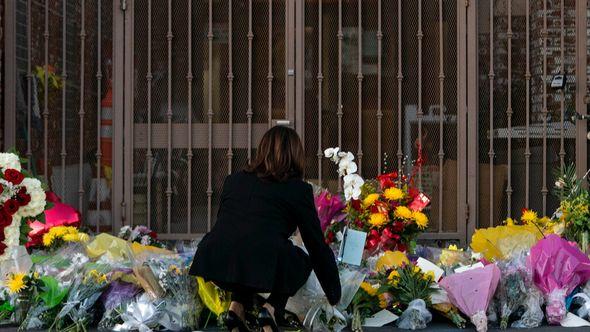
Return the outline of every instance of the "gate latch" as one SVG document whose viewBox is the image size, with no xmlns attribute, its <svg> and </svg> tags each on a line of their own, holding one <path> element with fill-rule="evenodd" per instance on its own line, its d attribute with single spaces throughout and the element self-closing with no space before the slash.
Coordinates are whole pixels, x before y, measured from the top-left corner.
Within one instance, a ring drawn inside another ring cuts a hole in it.
<svg viewBox="0 0 590 332">
<path fill-rule="evenodd" d="M 122 11 L 126 11 L 127 7 L 127 1 L 125 0 L 120 0 L 120 8 Z"/>
</svg>

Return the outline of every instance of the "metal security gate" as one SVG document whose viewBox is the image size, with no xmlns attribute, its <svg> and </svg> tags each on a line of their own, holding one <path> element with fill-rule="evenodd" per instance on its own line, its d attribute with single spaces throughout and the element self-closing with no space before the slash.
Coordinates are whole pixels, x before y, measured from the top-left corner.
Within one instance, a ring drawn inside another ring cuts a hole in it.
<svg viewBox="0 0 590 332">
<path fill-rule="evenodd" d="M 338 191 L 335 169 L 321 154 L 326 147 L 339 146 L 358 155 L 361 174 L 368 178 L 388 170 L 401 169 L 416 175 L 417 184 L 431 196 L 430 227 L 423 239 L 465 242 L 476 227 L 499 223 L 507 215 L 516 216 L 522 206 L 548 213 L 556 206 L 550 195 L 552 170 L 574 160 L 581 173 L 587 167 L 587 122 L 573 116 L 587 114 L 588 10 L 586 1 L 560 0 L 479 0 L 205 0 L 193 1 L 159 0 L 87 0 L 69 1 L 18 0 L 4 2 L 4 147 L 15 146 L 30 159 L 29 169 L 47 178 L 54 191 L 83 212 L 86 223 L 99 230 L 117 229 L 122 225 L 147 224 L 168 239 L 190 239 L 206 232 L 213 225 L 224 177 L 248 163 L 263 132 L 276 123 L 295 127 L 305 141 L 308 180 Z M 562 73 L 570 77 L 565 90 L 550 89 L 551 75 Z"/>
</svg>

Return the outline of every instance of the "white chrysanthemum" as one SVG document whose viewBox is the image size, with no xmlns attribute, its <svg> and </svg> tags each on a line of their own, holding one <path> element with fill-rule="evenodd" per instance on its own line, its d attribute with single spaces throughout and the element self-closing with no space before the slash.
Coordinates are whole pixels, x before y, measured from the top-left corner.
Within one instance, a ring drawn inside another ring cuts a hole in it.
<svg viewBox="0 0 590 332">
<path fill-rule="evenodd" d="M 25 178 L 21 184 L 23 186 L 26 188 L 27 192 L 31 197 L 30 203 L 25 206 L 20 207 L 17 213 L 22 217 L 32 217 L 36 216 L 40 214 L 44 211 L 46 204 L 46 195 L 39 180 L 34 178 Z"/>
<path fill-rule="evenodd" d="M 20 171 L 21 171 L 21 164 L 19 158 L 16 154 L 12 153 L 0 153 L 0 168 L 3 169 L 14 169 Z"/>
<path fill-rule="evenodd" d="M 10 226 L 5 227 L 4 231 L 5 239 L 3 242 L 7 247 L 4 254 L 0 256 L 0 262 L 10 258 L 11 253 L 11 249 L 16 247 L 19 245 L 20 235 L 21 217 L 14 215 Z"/>
</svg>

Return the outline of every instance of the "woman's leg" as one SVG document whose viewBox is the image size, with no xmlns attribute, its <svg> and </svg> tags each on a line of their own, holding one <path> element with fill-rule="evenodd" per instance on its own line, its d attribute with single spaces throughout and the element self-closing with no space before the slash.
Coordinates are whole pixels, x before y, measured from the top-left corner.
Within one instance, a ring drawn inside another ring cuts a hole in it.
<svg viewBox="0 0 590 332">
<path fill-rule="evenodd" d="M 246 308 L 250 308 L 252 306 L 252 302 L 254 297 L 254 294 L 246 290 L 238 290 L 240 291 L 235 291 L 231 293 L 231 301 L 229 309 L 235 313 L 243 320 L 245 320 L 245 312 Z"/>
</svg>

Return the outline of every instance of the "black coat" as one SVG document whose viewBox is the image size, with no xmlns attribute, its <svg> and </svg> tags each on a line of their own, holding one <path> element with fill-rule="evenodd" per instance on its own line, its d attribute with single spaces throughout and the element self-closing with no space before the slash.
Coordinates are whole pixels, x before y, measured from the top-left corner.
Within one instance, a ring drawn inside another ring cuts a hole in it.
<svg viewBox="0 0 590 332">
<path fill-rule="evenodd" d="M 249 287 L 260 292 L 276 291 L 292 296 L 305 282 L 312 267 L 315 272 L 330 303 L 335 304 L 340 300 L 341 288 L 335 258 L 332 251 L 325 243 L 314 203 L 312 186 L 300 180 L 296 179 L 280 182 L 272 182 L 260 179 L 254 174 L 243 171 L 227 177 L 224 183 L 217 220 L 213 228 L 199 244 L 190 272 L 223 285 L 232 285 Z M 298 227 L 309 256 L 293 245 L 289 238 Z"/>
</svg>

